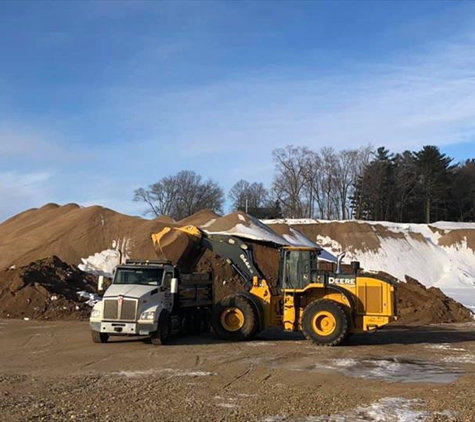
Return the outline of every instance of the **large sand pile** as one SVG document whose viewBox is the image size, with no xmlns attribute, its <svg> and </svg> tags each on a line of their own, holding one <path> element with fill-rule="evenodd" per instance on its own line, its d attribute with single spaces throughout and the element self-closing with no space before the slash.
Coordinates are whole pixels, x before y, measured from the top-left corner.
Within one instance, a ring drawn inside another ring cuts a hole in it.
<svg viewBox="0 0 475 422">
<path fill-rule="evenodd" d="M 78 291 L 95 292 L 95 281 L 93 277 L 81 271 L 76 267 L 67 264 L 54 256 L 33 262 L 26 266 L 18 268 L 13 267 L 0 272 L 0 318 L 24 318 L 47 319 L 83 319 L 89 316 L 90 308 L 84 301 L 80 301 Z"/>
<path fill-rule="evenodd" d="M 163 222 L 124 215 L 102 207 L 97 206 L 82 208 L 74 204 L 60 206 L 53 204 L 49 204 L 41 208 L 29 210 L 18 215 L 6 221 L 0 225 L 0 269 L 13 265 L 25 265 L 35 260 L 54 255 L 67 263 L 75 265 L 80 263 L 81 259 L 112 247 L 112 242 L 128 243 L 130 258 L 156 258 L 149 238 L 151 234 L 165 226 Z"/>
</svg>

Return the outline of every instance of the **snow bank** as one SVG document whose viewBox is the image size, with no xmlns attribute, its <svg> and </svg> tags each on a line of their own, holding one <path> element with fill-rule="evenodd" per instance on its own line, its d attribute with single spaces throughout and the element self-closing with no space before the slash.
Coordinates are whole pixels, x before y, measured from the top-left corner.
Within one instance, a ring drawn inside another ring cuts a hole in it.
<svg viewBox="0 0 475 422">
<path fill-rule="evenodd" d="M 438 244 L 439 232 L 432 232 L 427 226 L 417 225 L 417 231 L 412 227 L 405 228 L 392 226 L 386 227 L 406 235 L 402 238 L 392 238 L 380 237 L 381 247 L 376 251 L 355 249 L 355 251 L 346 251 L 346 261 L 359 260 L 365 270 L 386 272 L 403 281 L 407 275 L 419 281 L 427 287 L 438 287 L 448 296 L 475 311 L 475 253 L 467 247 L 466 242 L 445 247 Z M 327 237 L 317 236 L 317 243 L 335 253 L 343 252 L 341 245 L 336 241 Z M 424 236 L 425 242 L 410 235 L 410 233 L 418 233 Z"/>
<path fill-rule="evenodd" d="M 475 311 L 475 251 L 468 245 L 467 236 L 473 241 L 475 237 L 475 223 L 460 223 L 440 222 L 429 225 L 423 224 L 403 224 L 387 222 L 341 221 L 336 222 L 321 220 L 302 219 L 295 220 L 264 220 L 268 225 L 285 223 L 293 225 L 315 225 L 316 243 L 336 255 L 342 252 L 346 253 L 344 264 L 357 259 L 363 268 L 370 271 L 384 271 L 403 281 L 407 275 L 417 280 L 426 286 L 439 288 L 448 296 Z M 375 235 L 380 244 L 377 249 L 368 248 L 369 234 L 362 229 L 359 233 L 359 225 L 371 226 L 370 234 Z M 322 234 L 330 223 L 338 223 L 338 230 L 334 230 L 332 237 L 318 234 L 320 225 Z M 355 241 L 349 246 L 347 242 L 348 233 L 357 230 L 360 235 L 358 245 Z M 452 236 L 455 240 L 451 242 L 446 241 Z M 341 242 L 346 244 L 346 251 L 342 246 Z M 347 224 L 348 230 L 344 231 Z"/>
</svg>

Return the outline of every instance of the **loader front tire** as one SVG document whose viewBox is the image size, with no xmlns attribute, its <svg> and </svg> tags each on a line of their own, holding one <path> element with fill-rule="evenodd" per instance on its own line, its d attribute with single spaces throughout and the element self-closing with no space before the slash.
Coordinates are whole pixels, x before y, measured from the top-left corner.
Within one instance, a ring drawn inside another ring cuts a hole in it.
<svg viewBox="0 0 475 422">
<path fill-rule="evenodd" d="M 322 299 L 314 301 L 307 306 L 304 311 L 302 321 L 302 330 L 306 338 L 312 341 L 319 346 L 335 346 L 341 344 L 346 337 L 348 333 L 349 324 L 346 312 L 340 304 L 334 301 Z"/>
<path fill-rule="evenodd" d="M 225 340 L 232 341 L 243 341 L 251 339 L 255 335 L 258 330 L 259 325 L 258 316 L 255 306 L 248 297 L 237 295 L 231 295 L 224 298 L 215 306 L 212 318 L 212 323 L 213 329 L 217 336 Z"/>
</svg>

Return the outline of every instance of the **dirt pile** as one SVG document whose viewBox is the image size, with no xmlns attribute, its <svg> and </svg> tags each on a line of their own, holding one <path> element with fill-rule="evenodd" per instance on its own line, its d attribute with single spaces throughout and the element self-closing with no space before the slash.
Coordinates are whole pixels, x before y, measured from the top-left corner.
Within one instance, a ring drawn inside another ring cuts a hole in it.
<svg viewBox="0 0 475 422">
<path fill-rule="evenodd" d="M 399 316 L 398 324 L 415 325 L 423 325 L 439 323 L 466 322 L 473 321 L 473 314 L 469 310 L 459 303 L 445 295 L 440 289 L 433 287 L 427 288 L 416 280 L 410 277 L 406 276 L 406 283 L 397 283 L 397 292 Z"/>
<path fill-rule="evenodd" d="M 77 267 L 71 266 L 54 256 L 33 262 L 26 266 L 18 268 L 13 267 L 0 272 L 0 318 L 61 319 L 83 319 L 88 318 L 91 308 L 79 298 L 78 291 L 95 292 L 95 281 L 94 277 L 80 271 Z"/>
</svg>

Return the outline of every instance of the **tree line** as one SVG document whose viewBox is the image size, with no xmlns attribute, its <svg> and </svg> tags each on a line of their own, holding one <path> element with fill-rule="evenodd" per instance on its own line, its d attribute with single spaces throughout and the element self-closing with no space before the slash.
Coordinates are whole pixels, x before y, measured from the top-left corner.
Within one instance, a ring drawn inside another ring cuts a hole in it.
<svg viewBox="0 0 475 422">
<path fill-rule="evenodd" d="M 326 146 L 318 151 L 302 146 L 288 146 L 273 150 L 274 173 L 272 183 L 268 188 L 260 181 L 239 180 L 231 188 L 227 194 L 232 211 L 241 210 L 260 218 L 313 218 L 345 220 L 354 218 L 358 219 L 415 223 L 443 220 L 452 221 L 475 221 L 475 160 L 471 159 L 461 163 L 456 163 L 436 146 L 424 146 L 421 150 L 392 153 L 383 146 L 375 150 L 369 147 L 337 151 Z M 161 179 L 148 187 L 135 190 L 133 199 L 148 205 L 145 213 L 157 216 L 167 215 L 179 220 L 206 208 L 222 214 L 226 197 L 225 193 L 216 180 L 203 178 L 193 171 L 185 170 Z"/>
</svg>

